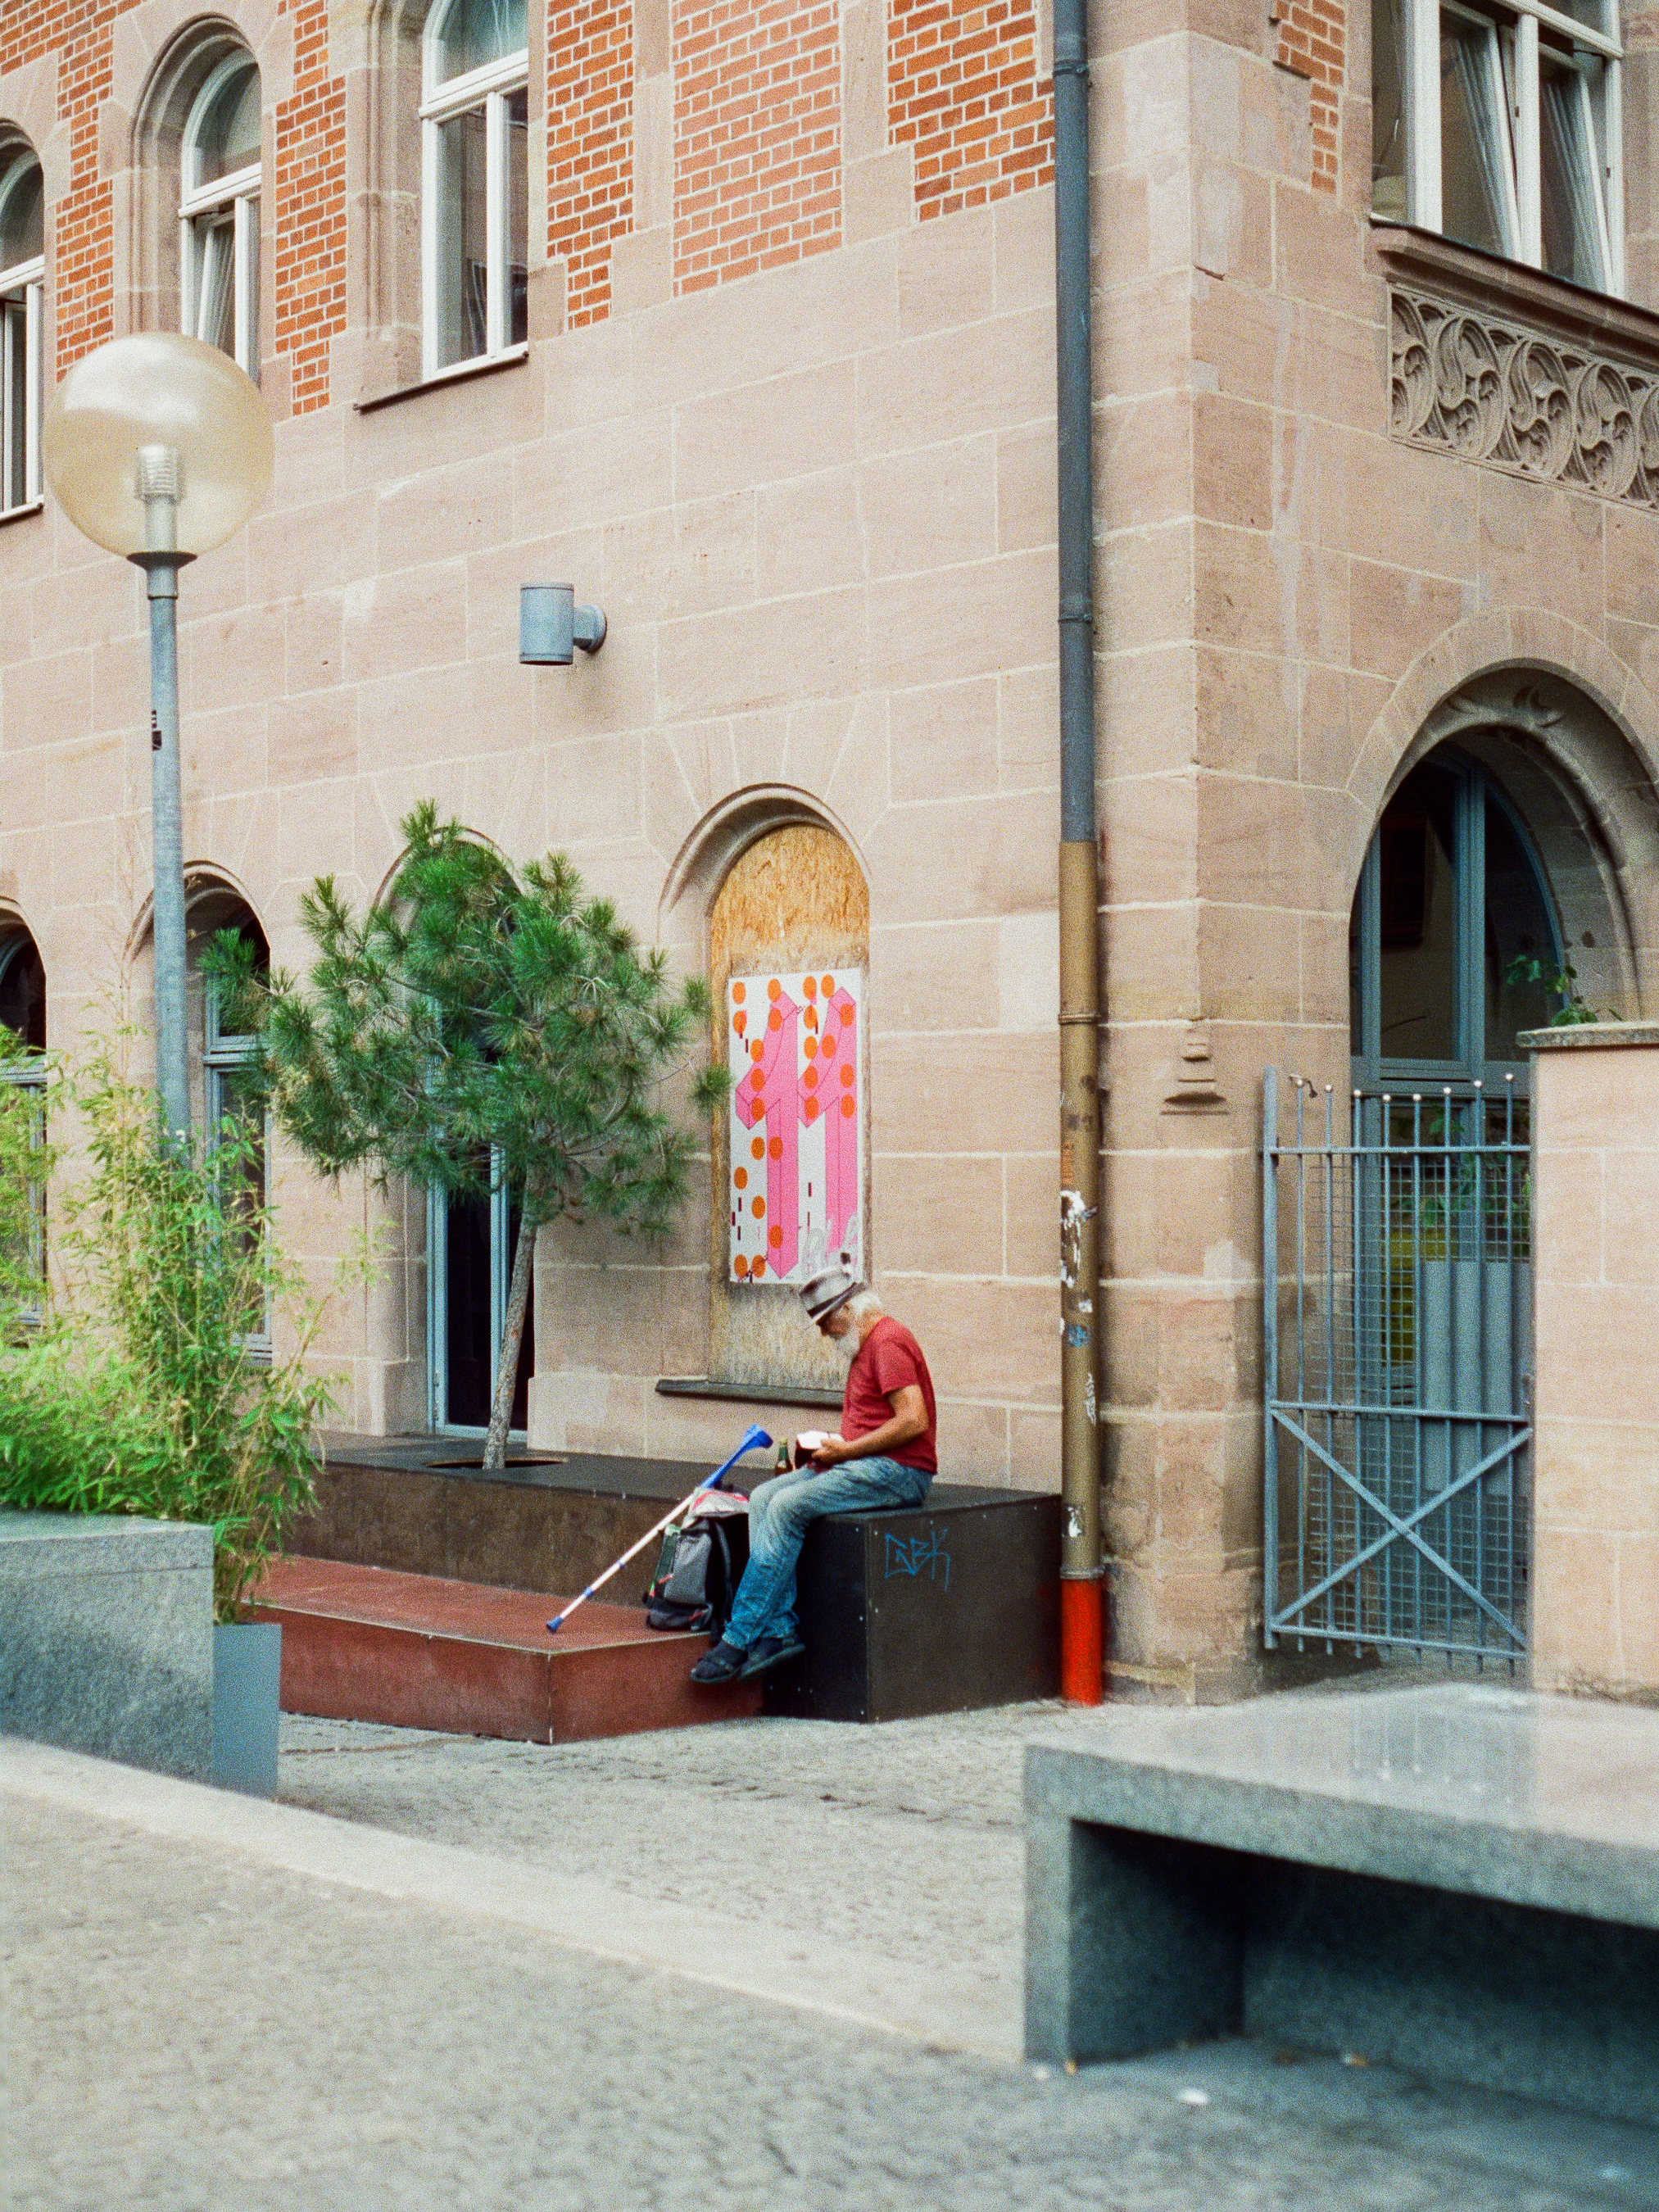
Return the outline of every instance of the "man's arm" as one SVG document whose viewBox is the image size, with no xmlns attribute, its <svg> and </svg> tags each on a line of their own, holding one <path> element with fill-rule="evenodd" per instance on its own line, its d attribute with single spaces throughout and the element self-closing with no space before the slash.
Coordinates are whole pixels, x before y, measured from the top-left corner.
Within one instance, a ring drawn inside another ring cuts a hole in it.
<svg viewBox="0 0 1659 2212">
<path fill-rule="evenodd" d="M 924 1396 L 919 1384 L 907 1384 L 885 1395 L 893 1412 L 890 1419 L 874 1430 L 849 1443 L 836 1438 L 827 1439 L 812 1455 L 812 1464 L 821 1469 L 864 1456 L 884 1456 L 927 1432 L 928 1423 Z"/>
</svg>

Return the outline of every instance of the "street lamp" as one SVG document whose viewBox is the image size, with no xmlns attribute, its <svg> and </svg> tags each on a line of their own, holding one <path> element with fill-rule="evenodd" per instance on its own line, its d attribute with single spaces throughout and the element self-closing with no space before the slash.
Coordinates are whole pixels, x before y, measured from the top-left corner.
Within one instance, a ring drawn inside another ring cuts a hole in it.
<svg viewBox="0 0 1659 2212">
<path fill-rule="evenodd" d="M 90 540 L 144 568 L 149 605 L 152 694 L 153 907 L 157 1084 L 167 1127 L 179 1139 L 188 1136 L 190 1122 L 185 1029 L 185 948 L 175 617 L 178 569 L 223 542 L 245 523 L 270 483 L 274 451 L 271 430 L 258 387 L 224 353 L 192 337 L 160 331 L 114 340 L 82 358 L 59 385 L 42 427 L 42 453 L 46 476 L 69 517 Z"/>
</svg>

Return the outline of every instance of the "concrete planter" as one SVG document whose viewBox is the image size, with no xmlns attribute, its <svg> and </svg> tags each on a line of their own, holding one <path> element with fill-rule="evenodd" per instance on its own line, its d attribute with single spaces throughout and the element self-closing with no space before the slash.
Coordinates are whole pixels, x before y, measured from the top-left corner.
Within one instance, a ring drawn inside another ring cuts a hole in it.
<svg viewBox="0 0 1659 2212">
<path fill-rule="evenodd" d="M 282 1631 L 279 1624 L 261 1622 L 214 1626 L 213 1634 L 214 1666 L 212 1778 L 216 1785 L 264 1798 L 274 1797 L 276 1790 Z"/>
<path fill-rule="evenodd" d="M 133 1517 L 0 1511 L 0 1731 L 204 1782 L 211 1773 L 213 1735 L 212 1536 L 209 1528 Z"/>
</svg>

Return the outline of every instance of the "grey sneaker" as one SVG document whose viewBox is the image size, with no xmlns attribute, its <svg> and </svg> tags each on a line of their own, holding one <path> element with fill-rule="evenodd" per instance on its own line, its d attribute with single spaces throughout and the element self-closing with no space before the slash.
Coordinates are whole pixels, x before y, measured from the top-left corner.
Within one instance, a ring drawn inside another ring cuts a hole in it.
<svg viewBox="0 0 1659 2212">
<path fill-rule="evenodd" d="M 750 1648 L 738 1679 L 746 1681 L 763 1674 L 774 1668 L 805 1656 L 805 1646 L 798 1635 L 763 1638 Z"/>
</svg>

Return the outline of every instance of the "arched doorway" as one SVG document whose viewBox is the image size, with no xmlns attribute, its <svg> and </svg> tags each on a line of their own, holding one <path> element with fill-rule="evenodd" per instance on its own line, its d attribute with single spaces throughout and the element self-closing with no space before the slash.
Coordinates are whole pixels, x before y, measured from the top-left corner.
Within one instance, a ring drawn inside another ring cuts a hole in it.
<svg viewBox="0 0 1659 2212">
<path fill-rule="evenodd" d="M 520 1212 L 499 1180 L 488 1193 L 453 1196 L 435 1188 L 428 1194 L 428 1414 L 434 1433 L 481 1437 L 488 1430 L 496 1359 L 505 1332 L 507 1297 L 519 1232 Z M 526 1309 L 509 1422 L 509 1437 L 520 1440 L 527 1433 L 529 1384 L 534 1365 L 535 1293 L 532 1281 Z"/>
<path fill-rule="evenodd" d="M 1528 1064 L 1516 1036 L 1547 1024 L 1572 991 L 1572 977 L 1541 863 L 1517 814 L 1494 776 L 1455 745 L 1442 745 L 1413 767 L 1389 799 L 1370 844 L 1354 902 L 1350 927 L 1350 1030 L 1353 1088 L 1361 1093 L 1405 1092 L 1425 1086 L 1499 1097 L 1509 1082 L 1524 1097 Z"/>
<path fill-rule="evenodd" d="M 1532 1301 L 1528 1062 L 1521 1037 L 1577 1006 L 1561 902 L 1503 771 L 1512 759 L 1523 789 L 1528 756 L 1518 741 L 1488 726 L 1432 748 L 1407 772 L 1383 807 L 1364 860 L 1349 920 L 1351 1079 L 1346 1101 L 1298 1079 L 1285 1101 L 1269 1083 L 1264 1145 L 1267 1342 L 1267 1642 L 1516 1664 L 1527 1649 Z M 1550 848 L 1582 881 L 1595 873 L 1595 855 L 1571 853 L 1556 823 Z"/>
</svg>

